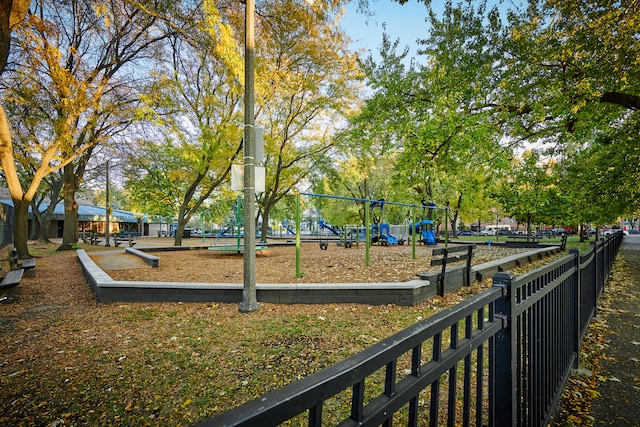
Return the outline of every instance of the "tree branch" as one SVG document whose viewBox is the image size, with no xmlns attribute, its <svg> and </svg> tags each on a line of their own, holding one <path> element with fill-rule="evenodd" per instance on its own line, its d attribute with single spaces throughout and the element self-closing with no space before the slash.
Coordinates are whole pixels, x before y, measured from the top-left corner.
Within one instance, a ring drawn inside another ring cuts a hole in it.
<svg viewBox="0 0 640 427">
<path fill-rule="evenodd" d="M 600 98 L 600 102 L 609 103 L 615 104 L 628 109 L 635 110 L 640 110 L 640 96 L 636 95 L 632 95 L 613 91 L 608 92 L 604 92 Z"/>
</svg>

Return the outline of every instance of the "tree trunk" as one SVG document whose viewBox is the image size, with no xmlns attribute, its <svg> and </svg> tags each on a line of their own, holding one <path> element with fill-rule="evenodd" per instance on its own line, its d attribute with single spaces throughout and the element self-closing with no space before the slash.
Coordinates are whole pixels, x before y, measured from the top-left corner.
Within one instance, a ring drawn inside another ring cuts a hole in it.
<svg viewBox="0 0 640 427">
<path fill-rule="evenodd" d="M 453 215 L 451 219 L 451 227 L 453 236 L 451 237 L 456 237 L 457 235 L 457 223 L 459 212 L 458 208 L 453 210 Z"/>
<path fill-rule="evenodd" d="M 13 198 L 15 221 L 15 226 L 13 235 L 14 241 L 14 246 L 17 250 L 19 258 L 22 259 L 31 258 L 31 255 L 29 254 L 27 240 L 28 242 L 28 212 L 29 202 L 24 200 L 14 199 Z"/>
<path fill-rule="evenodd" d="M 40 213 L 39 210 L 37 216 L 40 226 L 40 234 L 39 241 L 50 243 L 49 232 L 56 205 L 60 202 L 60 192 L 62 188 L 63 181 L 61 177 L 60 179 L 52 179 L 49 184 L 50 188 L 49 193 L 49 204 L 44 212 Z M 35 213 L 38 210 L 34 210 Z"/>
<path fill-rule="evenodd" d="M 271 206 L 265 206 L 264 205 L 263 210 L 260 214 L 261 214 L 262 222 L 260 230 L 261 231 L 260 235 L 260 239 L 263 243 L 267 241 L 267 233 Z M 258 217 L 257 215 L 256 220 L 256 222 Z"/>
<path fill-rule="evenodd" d="M 13 233 L 13 243 L 18 252 L 18 255 L 21 259 L 30 258 L 27 242 L 28 238 L 28 207 L 30 203 L 30 198 L 24 192 L 21 185 L 15 165 L 15 159 L 13 153 L 13 148 L 8 121 L 3 107 L 0 105 L 0 160 L 4 173 L 14 206 L 15 226 Z"/>
<path fill-rule="evenodd" d="M 40 211 L 40 207 L 39 204 L 33 203 L 31 204 L 33 216 L 36 222 L 36 226 L 32 227 L 30 239 L 37 239 L 42 242 L 50 243 L 49 236 L 49 230 L 55 207 L 57 200 L 52 200 L 44 211 Z"/>
<path fill-rule="evenodd" d="M 581 243 L 589 240 L 589 234 L 587 229 L 586 228 L 586 224 L 582 223 L 581 223 L 579 227 L 579 231 L 580 241 Z"/>
<path fill-rule="evenodd" d="M 177 221 L 177 226 L 174 237 L 174 246 L 181 246 L 186 222 L 184 217 L 185 209 L 183 204 L 179 210 Z"/>
<path fill-rule="evenodd" d="M 42 242 L 49 243 L 51 242 L 49 238 L 49 232 L 51 224 L 51 217 L 46 211 L 45 214 L 40 216 L 40 233 L 39 240 Z"/>
<path fill-rule="evenodd" d="M 78 205 L 75 200 L 75 195 L 77 188 L 73 162 L 64 167 L 64 181 L 63 188 L 64 206 L 65 214 L 63 232 L 63 240 L 62 245 L 56 250 L 69 250 L 73 249 L 73 245 L 78 242 Z"/>
<path fill-rule="evenodd" d="M 34 203 L 31 203 L 32 209 L 32 226 L 28 231 L 28 240 L 36 240 L 41 221 L 41 217 L 38 212 L 36 208 Z"/>
<path fill-rule="evenodd" d="M 267 241 L 268 231 L 268 214 L 263 214 L 262 219 L 261 230 L 260 239 L 263 243 Z"/>
</svg>

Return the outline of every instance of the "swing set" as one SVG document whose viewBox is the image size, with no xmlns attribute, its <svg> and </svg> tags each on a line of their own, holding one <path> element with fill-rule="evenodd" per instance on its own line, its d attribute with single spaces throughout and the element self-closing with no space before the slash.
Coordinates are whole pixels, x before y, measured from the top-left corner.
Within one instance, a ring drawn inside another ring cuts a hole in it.
<svg viewBox="0 0 640 427">
<path fill-rule="evenodd" d="M 389 224 L 381 224 L 384 205 L 391 205 L 411 208 L 412 221 L 409 227 L 412 245 L 412 258 L 416 260 L 416 236 L 421 233 L 421 242 L 425 244 L 437 244 L 433 230 L 433 222 L 430 218 L 420 221 L 420 225 L 416 224 L 416 209 L 429 209 L 431 213 L 435 210 L 442 210 L 445 214 L 445 246 L 448 246 L 448 208 L 439 208 L 432 204 L 427 205 L 421 204 L 404 203 L 387 201 L 383 199 L 372 199 L 356 198 L 323 194 L 302 192 L 296 194 L 295 208 L 296 240 L 296 277 L 302 277 L 300 266 L 301 239 L 300 234 L 301 217 L 300 196 L 328 198 L 362 203 L 366 206 L 364 219 L 365 239 L 365 266 L 370 266 L 370 249 L 372 241 L 372 228 L 375 232 L 376 241 L 383 245 L 397 244 L 398 240 L 389 234 Z M 376 217 L 372 214 L 375 208 L 380 208 L 380 215 Z M 370 217 L 373 217 L 374 221 L 372 226 Z"/>
</svg>

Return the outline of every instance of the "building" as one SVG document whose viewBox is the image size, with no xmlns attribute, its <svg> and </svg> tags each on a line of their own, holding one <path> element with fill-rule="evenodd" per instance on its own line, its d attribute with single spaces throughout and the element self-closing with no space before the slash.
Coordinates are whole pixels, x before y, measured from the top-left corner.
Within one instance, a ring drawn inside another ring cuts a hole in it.
<svg viewBox="0 0 640 427">
<path fill-rule="evenodd" d="M 132 233 L 140 236 L 149 234 L 148 216 L 127 211 L 112 209 L 109 221 L 110 234 L 125 233 Z M 94 231 L 103 236 L 106 230 L 106 208 L 79 204 L 78 211 L 78 232 Z M 13 239 L 14 215 L 14 207 L 11 199 L 0 200 L 0 247 L 12 243 Z M 55 207 L 49 230 L 49 238 L 62 238 L 65 216 L 63 202 L 59 202 Z M 30 206 L 28 215 L 29 225 L 29 236 L 39 236 L 39 225 L 33 215 Z M 47 208 L 49 204 L 43 203 L 40 207 L 41 212 Z"/>
</svg>

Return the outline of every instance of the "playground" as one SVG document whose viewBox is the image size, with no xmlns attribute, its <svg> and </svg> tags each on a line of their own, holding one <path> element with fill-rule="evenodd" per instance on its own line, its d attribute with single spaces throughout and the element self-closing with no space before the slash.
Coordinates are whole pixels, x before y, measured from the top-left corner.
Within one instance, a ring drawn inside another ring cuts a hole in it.
<svg viewBox="0 0 640 427">
<path fill-rule="evenodd" d="M 416 246 L 416 259 L 412 259 L 412 251 L 409 245 L 380 246 L 376 244 L 370 248 L 370 266 L 366 268 L 364 243 L 347 249 L 331 241 L 325 251 L 316 243 L 302 243 L 300 257 L 302 277 L 296 278 L 295 246 L 270 244 L 268 249 L 256 253 L 256 274 L 258 283 L 351 283 L 402 282 L 416 279 L 416 274 L 429 270 L 433 247 Z M 203 247 L 174 251 L 152 251 L 153 244 L 147 244 L 149 253 L 160 257 L 158 268 L 151 268 L 143 262 L 136 261 L 134 256 L 126 254 L 122 251 L 90 254 L 92 259 L 115 280 L 200 282 L 209 283 L 243 283 L 243 255 L 208 251 L 206 241 Z M 480 263 L 512 255 L 526 249 L 479 246 L 474 262 Z M 160 246 L 160 239 L 149 239 Z M 202 241 L 191 241 L 192 245 L 199 245 Z"/>
</svg>

